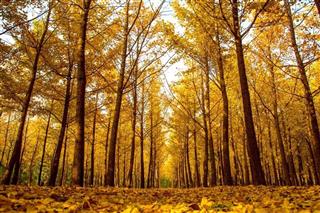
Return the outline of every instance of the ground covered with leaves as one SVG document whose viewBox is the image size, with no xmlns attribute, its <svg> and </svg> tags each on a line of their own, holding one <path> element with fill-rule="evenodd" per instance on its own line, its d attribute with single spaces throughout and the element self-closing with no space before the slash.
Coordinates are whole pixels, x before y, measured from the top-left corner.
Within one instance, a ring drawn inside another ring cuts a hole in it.
<svg viewBox="0 0 320 213">
<path fill-rule="evenodd" d="M 9 186 L 0 186 L 0 212 L 14 212 L 18 211 L 23 212 L 122 212 L 130 212 L 134 213 L 143 212 L 244 212 L 320 212 L 320 186 L 314 187 L 266 187 L 258 186 L 228 187 L 224 186 L 222 187 L 191 189 L 134 189 L 102 188 L 58 187 L 53 188 L 45 187 Z"/>
</svg>

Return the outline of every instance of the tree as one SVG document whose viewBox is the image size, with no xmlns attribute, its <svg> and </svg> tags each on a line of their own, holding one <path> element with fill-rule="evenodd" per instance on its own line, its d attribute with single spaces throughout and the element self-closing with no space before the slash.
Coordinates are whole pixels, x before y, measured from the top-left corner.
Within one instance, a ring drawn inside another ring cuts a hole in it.
<svg viewBox="0 0 320 213">
<path fill-rule="evenodd" d="M 28 88 L 24 98 L 21 112 L 21 116 L 17 136 L 14 147 L 6 173 L 2 182 L 4 184 L 17 184 L 19 175 L 20 165 L 20 157 L 22 145 L 22 140 L 24 132 L 24 129 L 30 103 L 32 96 L 32 94 L 38 71 L 38 66 L 42 49 L 45 43 L 46 36 L 48 31 L 51 12 L 55 1 L 50 1 L 46 19 L 43 31 L 40 39 L 36 46 L 36 50 L 32 67 L 32 74 Z"/>
<path fill-rule="evenodd" d="M 84 160 L 85 138 L 85 102 L 86 80 L 86 62 L 85 58 L 86 58 L 85 54 L 86 46 L 87 28 L 89 17 L 90 6 L 92 1 L 90 0 L 83 0 L 83 4 L 82 17 L 80 25 L 80 29 L 81 35 L 80 35 L 78 59 L 77 64 L 78 64 L 77 81 L 77 111 L 76 120 L 77 130 L 74 151 L 74 156 L 72 172 L 72 184 L 83 186 L 84 184 Z"/>
</svg>

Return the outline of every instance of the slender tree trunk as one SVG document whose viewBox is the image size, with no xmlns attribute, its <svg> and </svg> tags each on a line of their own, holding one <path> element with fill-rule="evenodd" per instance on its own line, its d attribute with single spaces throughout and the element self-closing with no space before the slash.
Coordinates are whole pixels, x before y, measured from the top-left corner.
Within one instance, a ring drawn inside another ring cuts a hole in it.
<svg viewBox="0 0 320 213">
<path fill-rule="evenodd" d="M 299 177 L 299 181 L 301 186 L 305 185 L 304 172 L 302 156 L 301 144 L 299 142 L 297 146 L 298 152 L 298 165 Z"/>
<path fill-rule="evenodd" d="M 273 102 L 273 112 L 274 124 L 276 132 L 277 139 L 280 151 L 281 163 L 284 176 L 284 178 L 286 185 L 290 185 L 292 184 L 291 179 L 289 175 L 289 166 L 286 157 L 284 145 L 281 133 L 280 126 L 278 108 L 278 93 L 276 88 L 276 82 L 274 70 L 272 64 L 270 67 L 270 70 L 272 82 Z M 271 55 L 271 51 L 269 56 L 270 57 Z"/>
<path fill-rule="evenodd" d="M 247 77 L 243 50 L 242 39 L 240 31 L 239 17 L 238 12 L 238 0 L 232 0 L 232 8 L 234 32 L 234 36 L 236 45 L 236 50 L 239 74 L 243 106 L 246 131 L 247 139 L 247 144 L 248 154 L 250 162 L 252 169 L 251 173 L 252 177 L 252 183 L 255 185 L 265 184 L 264 172 L 262 168 L 259 149 L 257 143 L 256 135 L 253 120 L 251 104 L 250 95 Z"/>
<path fill-rule="evenodd" d="M 124 154 L 123 159 L 123 179 L 122 186 L 124 187 L 126 184 L 126 154 L 127 156 L 125 146 L 123 149 L 124 151 L 123 156 Z"/>
<path fill-rule="evenodd" d="M 36 79 L 38 70 L 38 66 L 42 48 L 45 42 L 45 38 L 48 30 L 50 17 L 52 8 L 53 0 L 49 3 L 49 7 L 44 28 L 44 30 L 38 43 L 36 49 L 35 57 L 33 62 L 32 71 L 32 76 L 22 105 L 21 116 L 19 124 L 17 136 L 13 151 L 9 163 L 8 168 L 5 173 L 3 178 L 2 183 L 7 185 L 11 183 L 12 184 L 17 184 L 19 175 L 20 165 L 20 158 L 23 139 L 24 129 L 30 103 Z M 14 172 L 13 177 L 11 176 Z"/>
<path fill-rule="evenodd" d="M 205 82 L 206 92 L 205 96 L 206 102 L 206 106 L 207 108 L 206 113 L 208 125 L 207 124 L 208 132 L 208 140 L 210 164 L 210 186 L 212 186 L 216 185 L 217 181 L 216 167 L 215 158 L 214 147 L 212 134 L 211 115 L 211 108 L 210 89 L 210 76 L 209 59 L 210 58 L 206 57 L 206 65 Z"/>
<path fill-rule="evenodd" d="M 32 185 L 33 179 L 33 173 L 34 169 L 33 167 L 36 154 L 36 151 L 37 153 L 39 143 L 40 131 L 38 131 L 37 136 L 36 142 L 33 153 L 32 154 L 32 155 L 29 167 L 29 185 Z"/>
<path fill-rule="evenodd" d="M 91 157 L 90 174 L 89 185 L 93 186 L 94 182 L 94 176 L 95 168 L 94 170 L 95 163 L 94 158 L 95 160 L 95 146 L 96 124 L 98 109 L 98 96 L 99 94 L 97 92 L 96 97 L 95 108 L 93 122 L 92 136 L 91 151 Z"/>
<path fill-rule="evenodd" d="M 104 183 L 105 187 L 107 184 L 106 179 L 107 181 L 107 173 L 108 169 L 107 171 L 108 161 L 108 150 L 109 138 L 110 132 L 111 120 L 111 116 L 108 120 L 107 135 L 106 134 L 105 149 L 105 175 Z"/>
<path fill-rule="evenodd" d="M 150 111 L 150 144 L 149 161 L 148 177 L 147 182 L 147 188 L 153 187 L 152 186 L 152 181 L 153 165 L 153 142 L 154 144 L 153 137 L 153 115 L 152 108 L 152 104 L 151 102 Z"/>
<path fill-rule="evenodd" d="M 63 112 L 61 125 L 58 140 L 53 157 L 50 169 L 50 174 L 48 182 L 49 187 L 50 186 L 55 186 L 59 165 L 61 152 L 65 136 L 66 128 L 67 128 L 68 116 L 69 107 L 71 95 L 71 79 L 73 67 L 73 63 L 70 59 L 69 61 L 69 65 L 68 72 L 66 79 L 66 85 L 65 96 Z"/>
<path fill-rule="evenodd" d="M 312 145 L 309 139 L 307 138 L 305 138 L 306 143 L 308 148 L 309 153 L 310 153 L 312 165 L 314 172 L 315 179 L 317 179 L 316 174 L 316 166 L 314 153 Z M 310 167 L 309 168 L 310 170 Z M 312 176 L 311 177 L 312 179 Z"/>
<path fill-rule="evenodd" d="M 68 130 L 68 125 L 66 128 L 66 134 L 64 142 L 64 146 L 63 159 L 61 172 L 61 176 L 59 185 L 62 186 L 64 182 L 65 178 L 65 173 L 67 176 L 67 172 L 65 172 L 66 168 L 67 151 L 68 135 L 67 136 Z"/>
<path fill-rule="evenodd" d="M 131 146 L 130 163 L 128 175 L 128 187 L 130 187 L 131 188 L 133 184 L 133 171 L 135 152 L 135 148 L 136 130 L 137 110 L 137 101 L 138 103 L 137 94 L 137 87 L 138 69 L 137 67 L 134 71 L 133 82 L 134 80 L 133 87 L 133 112 L 132 117 L 133 115 L 132 126 L 132 133 Z"/>
<path fill-rule="evenodd" d="M 233 184 L 231 174 L 230 158 L 229 149 L 229 106 L 227 90 L 225 80 L 225 73 L 224 69 L 223 58 L 220 41 L 219 35 L 218 31 L 216 39 L 218 43 L 218 66 L 220 81 L 221 92 L 223 103 L 223 126 L 222 124 L 223 132 L 223 156 L 224 178 L 224 184 L 227 185 L 231 185 Z"/>
<path fill-rule="evenodd" d="M 270 148 L 271 156 L 272 165 L 273 169 L 274 177 L 275 185 L 280 185 L 279 179 L 277 171 L 276 163 L 275 162 L 274 149 L 272 144 L 272 140 L 271 129 L 269 121 L 268 123 L 268 139 Z"/>
<path fill-rule="evenodd" d="M 86 79 L 86 60 L 85 53 L 86 47 L 87 27 L 88 23 L 91 0 L 83 0 L 83 5 L 82 18 L 80 26 L 80 33 L 81 31 L 80 39 L 80 43 L 78 60 L 77 85 L 77 89 L 76 122 L 76 133 L 74 151 L 74 157 L 72 171 L 72 184 L 82 186 L 84 185 L 84 161 L 85 139 L 85 101 Z"/>
<path fill-rule="evenodd" d="M 122 54 L 121 63 L 120 74 L 118 82 L 117 90 L 116 101 L 114 112 L 111 134 L 109 153 L 107 179 L 106 181 L 108 186 L 114 186 L 115 164 L 115 157 L 118 127 L 119 125 L 120 113 L 121 109 L 124 83 L 126 66 L 127 50 L 128 46 L 129 16 L 129 0 L 126 6 L 126 19 L 124 29 L 124 36 Z"/>
<path fill-rule="evenodd" d="M 23 143 L 22 148 L 19 164 L 22 165 L 24 155 L 26 147 L 28 136 L 29 127 L 30 121 L 30 117 L 28 117 L 26 126 L 25 130 L 24 139 Z M 15 168 L 14 172 L 19 174 L 17 178 L 19 179 L 21 175 L 21 166 L 19 167 L 15 167 Z M 13 179 L 12 181 L 14 182 L 15 180 Z"/>
<path fill-rule="evenodd" d="M 204 133 L 204 151 L 203 170 L 203 187 L 208 187 L 208 164 L 209 146 L 209 135 L 207 123 L 207 119 L 205 107 L 205 98 L 204 83 L 203 74 L 201 74 L 202 84 L 201 98 L 202 103 L 201 104 L 203 121 Z"/>
<path fill-rule="evenodd" d="M 145 188 L 144 170 L 144 110 L 145 100 L 144 95 L 145 97 L 144 91 L 145 93 L 145 87 L 144 82 L 142 82 L 142 86 L 141 101 L 141 111 L 140 120 L 141 118 L 140 125 L 140 186 L 141 188 Z"/>
<path fill-rule="evenodd" d="M 190 162 L 189 149 L 189 129 L 187 129 L 186 142 L 186 158 L 187 164 L 188 178 L 190 182 L 191 187 L 192 186 L 194 185 L 193 183 L 192 174 Z"/>
<path fill-rule="evenodd" d="M 42 174 L 44 159 L 46 151 L 47 141 L 49 130 L 51 119 L 52 113 L 51 113 L 53 102 L 52 102 L 50 111 L 48 117 L 48 119 L 46 127 L 45 136 L 43 145 L 41 161 L 40 160 L 40 165 L 38 179 L 38 183 L 39 187 L 41 184 L 42 186 L 41 181 Z"/>
<path fill-rule="evenodd" d="M 193 105 L 193 115 L 194 119 L 193 126 L 193 132 L 194 150 L 194 158 L 195 176 L 195 187 L 200 187 L 201 185 L 201 181 L 199 167 L 198 155 L 197 146 L 197 123 L 195 122 L 196 116 L 196 100 L 194 100 Z"/>
<path fill-rule="evenodd" d="M 315 154 L 316 160 L 316 172 L 318 177 L 320 176 L 320 136 L 319 129 L 314 102 L 311 90 L 306 72 L 304 63 L 300 53 L 298 45 L 296 40 L 296 36 L 294 27 L 292 14 L 290 5 L 288 1 L 289 0 L 285 0 L 285 4 L 288 20 L 290 37 L 291 39 L 291 45 L 294 51 L 299 72 L 300 72 L 300 78 L 302 82 L 304 89 L 305 101 L 307 108 L 310 120 L 312 137 L 316 155 Z M 318 184 L 320 184 L 320 180 L 317 177 L 316 182 Z"/>
</svg>

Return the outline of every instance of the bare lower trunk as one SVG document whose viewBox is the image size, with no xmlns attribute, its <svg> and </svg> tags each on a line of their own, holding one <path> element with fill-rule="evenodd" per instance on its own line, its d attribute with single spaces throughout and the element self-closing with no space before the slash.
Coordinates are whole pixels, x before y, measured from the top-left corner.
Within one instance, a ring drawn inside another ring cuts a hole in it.
<svg viewBox="0 0 320 213">
<path fill-rule="evenodd" d="M 34 167 L 33 169 L 34 163 L 34 162 L 37 150 L 38 150 L 38 146 L 39 142 L 40 131 L 38 131 L 37 139 L 36 140 L 36 144 L 34 148 L 34 151 L 33 151 L 29 167 L 29 185 L 32 185 L 33 179 L 33 175 Z"/>
<path fill-rule="evenodd" d="M 141 117 L 140 126 L 140 186 L 141 188 L 145 188 L 144 170 L 144 107 L 145 103 L 144 94 L 144 90 L 145 86 L 143 81 L 142 86 L 142 92 L 141 105 L 141 109 L 140 114 L 141 112 L 140 119 Z"/>
<path fill-rule="evenodd" d="M 133 115 L 132 126 L 132 134 L 131 145 L 130 164 L 128 175 L 128 187 L 132 187 L 133 183 L 133 171 L 135 152 L 136 127 L 137 115 L 137 101 L 138 103 L 137 94 L 137 77 L 138 79 L 137 67 L 134 71 L 133 82 L 134 80 L 133 89 L 133 112 L 132 117 Z"/>
<path fill-rule="evenodd" d="M 64 183 L 65 177 L 65 173 L 67 176 L 66 166 L 67 168 L 67 160 L 66 162 L 67 158 L 67 149 L 68 137 L 67 132 L 68 134 L 68 126 L 66 129 L 66 134 L 64 142 L 64 149 L 62 163 L 61 176 L 59 185 L 62 186 Z"/>
<path fill-rule="evenodd" d="M 38 184 L 39 186 L 43 184 L 41 182 L 43 166 L 45 154 L 46 152 L 47 141 L 49 130 L 51 118 L 51 111 L 49 113 L 49 114 L 46 128 L 44 141 L 43 145 L 42 154 L 40 165 L 39 172 L 38 180 Z M 51 109 L 49 109 L 52 110 L 52 106 Z"/>
<path fill-rule="evenodd" d="M 193 128 L 194 128 L 193 131 L 194 150 L 194 159 L 195 175 L 195 185 L 196 187 L 200 187 L 201 185 L 200 173 L 199 168 L 198 156 L 197 145 L 197 125 L 195 121 L 194 120 Z M 196 118 L 196 111 L 195 100 L 194 103 L 194 119 Z"/>
<path fill-rule="evenodd" d="M 89 185 L 93 186 L 94 182 L 95 164 L 94 158 L 95 160 L 95 146 L 96 124 L 98 109 L 98 96 L 99 94 L 97 92 L 96 97 L 95 108 L 93 122 L 92 136 L 91 151 L 91 159 L 90 164 L 91 162 L 90 169 L 90 174 Z"/>
<path fill-rule="evenodd" d="M 108 121 L 107 133 L 106 137 L 105 146 L 105 172 L 104 183 L 105 187 L 107 184 L 106 179 L 107 181 L 107 173 L 108 169 L 107 171 L 108 161 L 108 150 L 109 138 L 110 132 L 111 118 L 109 118 Z"/>
<path fill-rule="evenodd" d="M 67 126 L 69 106 L 71 94 L 71 77 L 73 66 L 73 64 L 70 60 L 69 64 L 69 68 L 67 78 L 65 94 L 64 106 L 60 131 L 58 139 L 58 142 L 56 146 L 51 165 L 50 170 L 50 174 L 48 182 L 49 187 L 50 186 L 55 186 L 57 176 L 58 172 L 60 157 L 64 139 Z"/>
<path fill-rule="evenodd" d="M 221 92 L 223 103 L 223 125 L 222 123 L 223 133 L 222 137 L 223 139 L 223 163 L 224 171 L 223 176 L 225 186 L 226 185 L 232 185 L 231 169 L 230 164 L 229 143 L 229 106 L 227 90 L 225 80 L 225 75 L 222 52 L 220 42 L 219 34 L 218 32 L 216 38 L 218 42 L 218 69 L 219 71 Z"/>
</svg>

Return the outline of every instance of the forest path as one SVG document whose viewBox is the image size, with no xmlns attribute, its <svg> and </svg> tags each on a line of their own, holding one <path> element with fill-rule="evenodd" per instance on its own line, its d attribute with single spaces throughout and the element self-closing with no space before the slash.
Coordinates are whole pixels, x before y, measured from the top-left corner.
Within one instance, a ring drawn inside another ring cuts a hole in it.
<svg viewBox="0 0 320 213">
<path fill-rule="evenodd" d="M 0 186 L 0 212 L 18 211 L 37 212 L 76 212 L 80 211 L 89 212 L 188 212 L 220 212 L 218 211 L 228 212 L 320 212 L 320 186 L 310 187 L 291 187 L 237 186 L 225 186 L 210 188 L 186 189 L 136 189 L 114 188 L 106 188 L 54 187 L 56 188 L 42 187 L 12 186 Z"/>
</svg>

